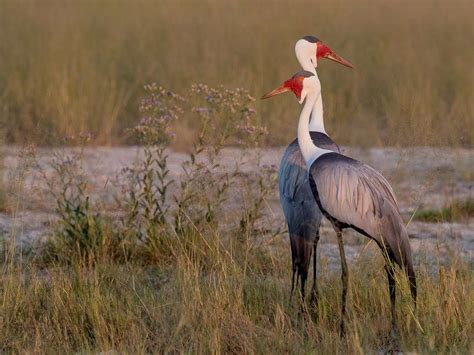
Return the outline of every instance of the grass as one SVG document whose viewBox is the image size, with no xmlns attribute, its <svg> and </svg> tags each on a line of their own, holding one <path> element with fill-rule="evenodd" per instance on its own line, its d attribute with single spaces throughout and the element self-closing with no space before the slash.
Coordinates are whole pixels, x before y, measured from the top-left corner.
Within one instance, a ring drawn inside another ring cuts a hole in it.
<svg viewBox="0 0 474 355">
<path fill-rule="evenodd" d="M 469 218 L 474 217 L 474 200 L 467 200 L 463 201 L 455 201 L 451 203 L 440 209 L 430 209 L 420 210 L 416 212 L 413 218 L 416 220 L 427 222 L 432 222 L 436 223 L 441 222 L 451 222 L 463 220 Z"/>
<path fill-rule="evenodd" d="M 237 243 L 223 243 L 219 234 L 205 237 L 195 235 L 191 244 L 173 239 L 173 257 L 154 263 L 143 263 L 144 259 L 137 258 L 131 262 L 118 264 L 106 258 L 92 267 L 79 263 L 68 266 L 57 264 L 46 265 L 33 259 L 3 264 L 0 287 L 2 321 L 0 325 L 0 349 L 6 353 L 58 353 L 116 351 L 128 353 L 151 353 L 174 352 L 278 353 L 339 352 L 361 353 L 385 351 L 390 347 L 387 337 L 390 327 L 390 307 L 382 259 L 362 258 L 351 269 L 347 339 L 341 339 L 338 335 L 340 296 L 339 274 L 323 269 L 319 279 L 320 301 L 318 317 L 303 319 L 296 301 L 289 302 L 290 275 L 289 258 L 286 248 L 272 254 L 268 248 L 256 248 Z M 405 352 L 440 353 L 467 353 L 472 351 L 473 316 L 474 278 L 469 265 L 454 261 L 434 274 L 424 264 L 418 265 L 419 301 L 417 310 L 414 315 L 407 286 L 402 276 L 397 282 L 402 286 L 398 294 L 397 315 L 401 349 Z"/>
<path fill-rule="evenodd" d="M 0 104 L 5 142 L 63 143 L 65 138 L 83 132 L 78 139 L 87 141 L 95 130 L 98 144 L 142 142 L 145 154 L 118 176 L 123 182 L 112 206 L 91 194 L 93 185 L 83 170 L 81 148 L 68 154 L 56 154 L 46 172 L 35 162 L 34 149 L 24 151 L 12 176 L 13 186 L 5 186 L 5 205 L 12 217 L 26 208 L 29 198 L 23 190 L 28 169 L 35 168 L 47 186 L 57 218 L 48 229 L 48 240 L 29 249 L 20 242 L 21 226 L 13 226 L 10 234 L 2 238 L 0 282 L 0 353 L 86 353 L 117 350 L 126 353 L 204 352 L 235 353 L 370 353 L 390 350 L 393 345 L 388 338 L 390 309 L 382 258 L 365 254 L 351 266 L 347 339 L 339 338 L 340 275 L 327 268 L 328 260 L 321 260 L 319 283 L 320 299 L 318 314 L 302 317 L 298 303 L 289 301 L 290 273 L 289 248 L 278 227 L 272 227 L 264 213 L 267 195 L 276 190 L 276 172 L 256 158 L 256 176 L 242 174 L 237 160 L 233 171 L 222 173 L 219 151 L 229 143 L 255 148 L 267 131 L 260 124 L 270 126 L 266 144 L 280 144 L 293 138 L 296 105 L 289 96 L 271 104 L 255 103 L 261 114 L 255 116 L 254 103 L 245 90 L 222 90 L 218 85 L 247 87 L 258 96 L 298 69 L 291 50 L 295 39 L 306 33 L 316 34 L 358 66 L 353 72 L 325 63 L 320 65 L 329 130 L 341 144 L 368 145 L 401 144 L 471 146 L 473 142 L 472 121 L 473 114 L 471 55 L 472 23 L 468 15 L 472 4 L 459 2 L 455 7 L 441 2 L 394 4 L 390 2 L 330 3 L 296 2 L 258 3 L 247 1 L 237 3 L 169 1 L 65 2 L 50 0 L 0 3 Z M 453 256 L 434 265 L 422 260 L 417 263 L 419 303 L 414 312 L 405 279 L 398 274 L 397 323 L 400 331 L 399 346 L 404 352 L 465 353 L 473 352 L 474 276 L 471 262 Z M 182 143 L 192 136 L 179 181 L 170 179 L 167 152 L 175 129 Z M 186 98 L 151 84 L 138 111 L 138 100 L 143 97 L 142 83 L 156 81 Z M 222 202 L 233 197 L 242 201 L 237 213 L 228 213 Z M 188 92 L 191 82 L 209 82 L 212 87 L 196 85 Z M 237 196 L 231 187 L 238 186 L 242 195 Z M 133 131 L 142 138 L 129 139 Z"/>
<path fill-rule="evenodd" d="M 471 1 L 368 1 L 241 1 L 233 3 L 211 0 L 197 2 L 191 1 L 67 1 L 53 0 L 1 1 L 0 9 L 0 102 L 3 133 L 7 143 L 35 142 L 41 144 L 59 144 L 66 137 L 90 130 L 97 133 L 97 145 L 129 142 L 124 129 L 132 126 L 138 115 L 136 108 L 144 83 L 153 81 L 184 95 L 192 82 L 248 88 L 256 98 L 273 88 L 299 69 L 293 51 L 295 39 L 307 34 L 317 35 L 340 54 L 356 65 L 353 71 L 330 62 L 321 62 L 319 72 L 323 86 L 327 129 L 339 144 L 366 146 L 399 145 L 472 146 L 474 141 L 474 73 L 472 69 L 474 26 L 470 15 L 474 7 Z M 298 105 L 289 95 L 270 102 L 257 102 L 261 121 L 270 128 L 267 144 L 285 144 L 294 138 Z M 194 137 L 191 118 L 185 117 L 175 125 L 180 137 Z"/>
</svg>

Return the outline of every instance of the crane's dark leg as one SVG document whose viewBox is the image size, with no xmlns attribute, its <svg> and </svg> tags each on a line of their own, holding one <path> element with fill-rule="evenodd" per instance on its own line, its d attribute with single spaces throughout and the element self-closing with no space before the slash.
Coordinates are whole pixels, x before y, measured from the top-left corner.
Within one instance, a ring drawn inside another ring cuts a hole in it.
<svg viewBox="0 0 474 355">
<path fill-rule="evenodd" d="M 311 293 L 311 299 L 310 301 L 315 310 L 317 310 L 318 304 L 318 298 L 317 277 L 317 246 L 320 238 L 319 229 L 316 234 L 316 237 L 314 241 L 313 248 L 313 285 Z"/>
<path fill-rule="evenodd" d="M 292 267 L 292 284 L 290 294 L 290 303 L 291 303 L 294 290 L 295 282 L 296 268 L 294 264 Z"/>
<path fill-rule="evenodd" d="M 347 264 L 344 249 L 342 234 L 341 228 L 334 226 L 336 232 L 338 243 L 339 251 L 341 260 L 342 276 L 341 274 L 342 284 L 342 303 L 341 316 L 340 335 L 345 337 L 345 327 L 346 305 L 346 301 L 348 289 L 348 279 L 349 277 Z"/>
<path fill-rule="evenodd" d="M 314 245 L 314 238 L 315 234 L 313 228 L 307 227 L 304 233 L 304 239 L 301 241 L 299 254 L 300 256 L 299 272 L 301 280 L 301 296 L 302 306 L 303 310 L 306 310 L 305 295 L 305 288 L 310 266 L 312 253 Z"/>
<path fill-rule="evenodd" d="M 305 288 L 307 277 L 307 273 L 308 275 L 307 269 L 302 268 L 300 271 L 301 285 L 301 301 L 302 311 L 306 310 L 305 309 Z"/>
<path fill-rule="evenodd" d="M 396 323 L 396 310 L 395 306 L 396 302 L 396 285 L 394 264 L 388 261 L 386 267 L 389 290 L 391 306 L 391 325 L 390 332 L 388 338 L 389 343 L 390 353 L 398 353 L 400 350 L 399 338 Z"/>
</svg>

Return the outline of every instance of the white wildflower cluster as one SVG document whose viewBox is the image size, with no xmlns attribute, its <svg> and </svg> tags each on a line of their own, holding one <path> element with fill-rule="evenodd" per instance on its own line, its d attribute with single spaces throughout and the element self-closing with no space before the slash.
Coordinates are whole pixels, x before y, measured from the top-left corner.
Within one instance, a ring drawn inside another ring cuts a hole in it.
<svg viewBox="0 0 474 355">
<path fill-rule="evenodd" d="M 173 139 L 175 135 L 171 128 L 174 121 L 176 121 L 184 111 L 180 104 L 185 102 L 184 98 L 171 91 L 165 89 L 155 83 L 145 85 L 144 89 L 147 93 L 140 103 L 140 112 L 142 116 L 138 125 L 134 127 L 133 131 L 138 136 L 140 141 L 148 145 L 167 145 Z"/>
<path fill-rule="evenodd" d="M 253 105 L 255 98 L 250 95 L 246 89 L 241 88 L 227 89 L 222 86 L 214 88 L 204 84 L 193 84 L 191 87 L 191 95 L 194 104 L 190 111 L 199 115 L 201 119 L 202 125 L 208 128 L 208 134 L 203 137 L 203 141 L 208 145 L 217 144 L 221 146 L 227 144 L 233 144 L 250 146 L 255 145 L 261 138 L 267 134 L 266 128 L 258 124 L 257 116 L 257 112 Z"/>
</svg>

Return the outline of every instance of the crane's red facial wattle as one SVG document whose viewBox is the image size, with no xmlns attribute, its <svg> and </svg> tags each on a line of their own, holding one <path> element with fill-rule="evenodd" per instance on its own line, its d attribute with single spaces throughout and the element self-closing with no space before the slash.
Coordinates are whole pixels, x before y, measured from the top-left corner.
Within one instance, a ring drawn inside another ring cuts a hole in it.
<svg viewBox="0 0 474 355">
<path fill-rule="evenodd" d="M 316 47 L 316 56 L 318 60 L 325 57 L 333 51 L 328 47 L 320 42 L 317 42 Z"/>
<path fill-rule="evenodd" d="M 286 92 L 291 91 L 294 93 L 299 101 L 301 97 L 301 93 L 303 89 L 303 83 L 304 77 L 302 76 L 295 76 L 297 77 L 293 77 L 286 81 L 279 87 L 262 96 L 262 99 L 266 99 Z"/>
<path fill-rule="evenodd" d="M 302 77 L 295 77 L 285 81 L 284 85 L 290 90 L 294 93 L 299 101 L 301 97 L 301 93 L 303 89 L 303 82 L 304 78 Z"/>
<path fill-rule="evenodd" d="M 348 61 L 338 55 L 334 52 L 327 46 L 320 42 L 316 42 L 316 57 L 318 61 L 321 58 L 326 58 L 334 61 L 348 67 L 353 68 L 353 65 Z"/>
</svg>

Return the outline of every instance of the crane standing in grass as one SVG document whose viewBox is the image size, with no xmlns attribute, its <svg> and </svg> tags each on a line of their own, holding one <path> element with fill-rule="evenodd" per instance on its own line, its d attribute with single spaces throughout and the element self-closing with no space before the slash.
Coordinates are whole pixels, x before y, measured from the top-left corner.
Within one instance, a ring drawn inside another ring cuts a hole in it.
<svg viewBox="0 0 474 355">
<path fill-rule="evenodd" d="M 278 178 L 279 186 L 280 202 L 287 222 L 290 238 L 293 272 L 291 294 L 293 293 L 296 274 L 296 281 L 301 280 L 301 292 L 302 302 L 305 298 L 305 286 L 312 254 L 314 254 L 313 263 L 313 285 L 311 295 L 312 301 L 317 303 L 316 264 L 317 247 L 319 239 L 319 231 L 322 215 L 313 197 L 312 197 L 304 160 L 296 138 L 286 149 L 280 163 Z M 295 53 L 298 60 L 303 69 L 315 74 L 318 60 L 322 58 L 326 58 L 352 68 L 352 64 L 339 56 L 317 38 L 313 36 L 306 36 L 297 41 L 295 48 Z M 322 97 L 312 108 L 311 119 L 309 127 L 311 137 L 314 143 L 319 147 L 339 152 L 339 147 L 327 134 L 324 127 Z"/>
<path fill-rule="evenodd" d="M 358 161 L 336 152 L 327 149 L 321 148 L 314 144 L 309 129 L 310 114 L 314 106 L 321 98 L 321 85 L 317 75 L 307 71 L 303 71 L 296 74 L 276 89 L 263 96 L 263 98 L 268 98 L 291 90 L 296 96 L 300 103 L 305 103 L 300 115 L 298 126 L 298 143 L 305 162 L 310 183 L 311 194 L 323 214 L 331 223 L 336 232 L 341 260 L 342 272 L 342 302 L 340 332 L 343 336 L 345 332 L 344 322 L 346 311 L 346 299 L 348 284 L 348 270 L 343 246 L 342 229 L 351 228 L 375 241 L 382 251 L 386 259 L 386 266 L 391 304 L 392 322 L 392 330 L 396 330 L 395 319 L 395 291 L 396 286 L 393 265 L 398 264 L 405 271 L 409 281 L 411 293 L 416 307 L 416 279 L 412 262 L 411 251 L 407 232 L 399 211 L 398 205 L 391 186 L 381 174 L 372 168 Z"/>
</svg>

